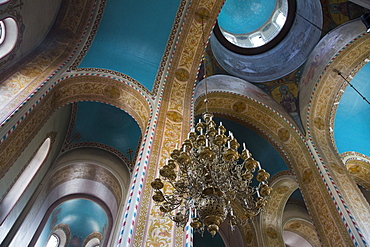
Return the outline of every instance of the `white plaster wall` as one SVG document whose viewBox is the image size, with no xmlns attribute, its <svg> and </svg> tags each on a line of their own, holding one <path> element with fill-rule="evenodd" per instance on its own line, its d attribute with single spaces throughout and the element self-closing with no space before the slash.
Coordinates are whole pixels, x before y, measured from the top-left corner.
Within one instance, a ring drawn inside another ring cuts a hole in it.
<svg viewBox="0 0 370 247">
<path fill-rule="evenodd" d="M 0 246 L 8 246 L 3 242 L 6 237 L 9 240 L 18 226 L 16 221 L 21 219 L 21 214 L 33 194 L 48 170 L 50 166 L 56 158 L 63 143 L 69 122 L 71 110 L 70 106 L 66 106 L 56 111 L 41 129 L 32 141 L 28 145 L 6 174 L 0 181 L 0 191 L 2 196 L 6 192 L 23 168 L 31 158 L 45 139 L 47 134 L 52 131 L 57 131 L 56 141 L 52 145 L 49 154 L 41 167 L 13 209 L 0 227 Z"/>
</svg>

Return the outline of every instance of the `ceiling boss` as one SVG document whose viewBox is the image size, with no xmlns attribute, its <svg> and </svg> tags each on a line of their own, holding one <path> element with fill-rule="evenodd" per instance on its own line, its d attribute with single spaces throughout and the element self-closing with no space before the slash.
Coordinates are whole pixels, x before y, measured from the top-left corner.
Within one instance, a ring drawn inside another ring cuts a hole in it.
<svg viewBox="0 0 370 247">
<path fill-rule="evenodd" d="M 270 174 L 261 168 L 260 163 L 254 159 L 244 143 L 242 148 L 232 133 L 227 131 L 221 121 L 218 127 L 213 119 L 213 114 L 208 112 L 207 87 L 207 82 L 204 76 L 206 110 L 195 127 L 191 129 L 180 148 L 175 148 L 171 153 L 165 164 L 159 171 L 161 178 L 157 178 L 150 184 L 154 190 L 153 199 L 159 207 L 160 211 L 178 225 L 184 227 L 187 223 L 202 234 L 206 228 L 214 236 L 219 230 L 221 223 L 228 219 L 232 231 L 236 225 L 243 226 L 252 218 L 260 213 L 266 204 L 272 189 L 267 184 Z M 243 208 L 243 215 L 236 215 L 234 209 L 237 205 Z M 205 48 L 204 32 L 202 21 L 203 40 Z M 204 66 L 206 60 L 203 58 Z M 206 70 L 203 75 L 206 76 Z"/>
</svg>

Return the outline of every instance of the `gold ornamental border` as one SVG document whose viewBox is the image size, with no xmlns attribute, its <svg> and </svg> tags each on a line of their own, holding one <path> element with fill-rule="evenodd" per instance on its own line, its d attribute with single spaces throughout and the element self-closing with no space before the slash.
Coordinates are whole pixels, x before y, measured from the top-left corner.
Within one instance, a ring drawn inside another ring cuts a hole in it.
<svg viewBox="0 0 370 247">
<path fill-rule="evenodd" d="M 113 105 L 129 114 L 138 124 L 143 134 L 144 130 L 145 131 L 151 111 L 150 101 L 145 98 L 139 91 L 123 82 L 120 82 L 114 79 L 103 77 L 99 77 L 91 75 L 84 75 L 82 76 L 78 76 L 65 79 L 56 85 L 52 92 L 54 92 L 53 103 L 57 107 L 71 103 L 81 101 L 94 101 Z"/>
<path fill-rule="evenodd" d="M 63 2 L 60 12 L 50 32 L 41 45 L 46 48 L 42 51 L 37 49 L 27 56 L 24 60 L 19 62 L 20 66 L 11 67 L 8 71 L 3 73 L 5 79 L 2 83 L 3 90 L 12 94 L 18 93 L 16 97 L 11 99 L 11 102 L 2 109 L 3 114 L 8 114 L 23 102 L 42 82 L 47 80 L 59 72 L 62 67 L 61 64 L 64 65 L 70 60 L 75 49 L 80 40 L 81 35 L 85 32 L 88 21 L 92 14 L 92 11 L 96 3 L 93 1 L 86 1 L 68 0 Z"/>
<path fill-rule="evenodd" d="M 330 129 L 333 129 L 334 119 L 337 107 L 334 103 L 338 101 L 343 93 L 340 91 L 346 87 L 346 82 L 333 70 L 338 70 L 345 75 L 352 75 L 362 67 L 365 61 L 370 55 L 370 34 L 365 34 L 346 45 L 341 51 L 336 54 L 335 59 L 326 67 L 311 96 L 310 114 L 308 116 L 307 122 L 309 129 L 308 134 L 319 154 L 321 161 L 325 164 L 337 187 L 342 197 L 358 226 L 363 231 L 370 228 L 370 211 L 368 203 L 360 193 L 356 184 L 346 170 L 339 154 L 335 146 Z M 353 243 L 348 243 L 348 245 L 353 245 Z M 347 237 L 350 234 L 346 233 Z"/>
<path fill-rule="evenodd" d="M 283 228 L 281 220 L 283 215 L 285 206 L 291 194 L 298 188 L 298 184 L 294 176 L 290 175 L 285 175 L 278 178 L 271 183 L 272 191 L 270 198 L 264 210 L 261 214 L 261 224 L 262 236 L 267 236 L 263 239 L 265 247 L 270 246 L 272 247 L 277 246 L 284 246 L 283 232 Z"/>
<path fill-rule="evenodd" d="M 4 176 L 17 158 L 31 141 L 49 118 L 57 109 L 67 104 L 79 101 L 85 101 L 89 100 L 107 103 L 115 106 L 125 111 L 133 117 L 137 122 L 142 131 L 145 130 L 150 114 L 150 108 L 148 103 L 142 95 L 134 89 L 123 83 L 119 83 L 112 79 L 93 77 L 73 77 L 73 78 L 65 80 L 55 86 L 25 119 L 19 125 L 13 132 L 0 146 L 0 178 Z"/>
<path fill-rule="evenodd" d="M 159 111 L 156 129 L 149 161 L 149 167 L 147 172 L 146 183 L 144 187 L 134 238 L 134 242 L 133 246 L 142 246 L 142 242 L 147 246 L 155 246 L 161 244 L 164 246 L 183 246 L 185 236 L 182 230 L 177 231 L 173 227 L 173 223 L 161 225 L 161 232 L 168 235 L 158 236 L 158 229 L 154 228 L 151 224 L 159 221 L 161 216 L 151 214 L 151 197 L 152 189 L 147 183 L 154 180 L 159 164 L 165 157 L 169 147 L 174 147 L 187 133 L 190 127 L 191 114 L 192 110 L 191 106 L 194 83 L 204 49 L 204 46 L 202 38 L 201 15 L 207 16 L 204 27 L 205 33 L 209 35 L 224 1 L 215 1 L 197 0 L 192 2 L 186 11 L 187 16 L 181 27 L 181 31 L 171 63 L 171 69 L 168 73 Z M 181 122 L 174 122 L 173 119 L 182 119 Z"/>
</svg>

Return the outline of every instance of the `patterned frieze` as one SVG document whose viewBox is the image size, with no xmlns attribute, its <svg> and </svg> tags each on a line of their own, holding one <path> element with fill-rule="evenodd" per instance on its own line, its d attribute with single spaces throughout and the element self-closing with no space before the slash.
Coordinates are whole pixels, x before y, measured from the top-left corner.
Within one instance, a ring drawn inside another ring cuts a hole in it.
<svg viewBox="0 0 370 247">
<path fill-rule="evenodd" d="M 117 179 L 109 170 L 96 164 L 75 162 L 76 163 L 66 165 L 54 171 L 49 177 L 53 179 L 48 180 L 45 193 L 48 194 L 59 185 L 75 179 L 85 179 L 95 181 L 102 184 L 106 187 L 112 192 L 115 197 L 116 203 L 118 204 L 122 198 L 124 193 L 122 190 L 120 182 Z"/>
</svg>

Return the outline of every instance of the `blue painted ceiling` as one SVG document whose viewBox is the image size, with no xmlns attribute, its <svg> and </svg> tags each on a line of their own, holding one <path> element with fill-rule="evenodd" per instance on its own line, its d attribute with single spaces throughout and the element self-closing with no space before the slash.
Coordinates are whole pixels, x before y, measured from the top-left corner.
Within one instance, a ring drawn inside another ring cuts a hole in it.
<svg viewBox="0 0 370 247">
<path fill-rule="evenodd" d="M 44 246 L 50 233 L 54 226 L 61 223 L 68 225 L 71 233 L 71 241 L 69 246 L 81 246 L 83 241 L 87 236 L 95 231 L 100 233 L 104 236 L 108 226 L 108 218 L 106 213 L 102 207 L 96 203 L 92 201 L 85 199 L 74 199 L 64 202 L 55 208 L 51 214 L 41 234 L 39 242 L 37 246 Z"/>
<path fill-rule="evenodd" d="M 334 136 L 337 147 L 339 153 L 342 153 L 350 151 L 354 151 L 370 157 L 370 106 L 354 89 L 349 86 L 347 86 L 339 103 L 334 122 Z M 354 77 L 351 82 L 357 90 L 369 100 L 370 98 L 370 65 L 368 62 Z"/>
<path fill-rule="evenodd" d="M 221 28 L 231 33 L 238 34 L 243 34 L 253 32 L 259 28 L 270 18 L 273 11 L 275 7 L 276 1 L 274 0 L 227 0 L 224 5 L 222 9 L 218 18 L 218 23 Z"/>
<path fill-rule="evenodd" d="M 76 133 L 80 134 L 81 139 L 75 139 L 72 143 L 85 142 L 98 143 L 107 145 L 114 148 L 122 153 L 129 159 L 130 157 L 127 153 L 128 149 L 136 151 L 141 134 L 140 128 L 132 117 L 122 110 L 110 105 L 94 102 L 78 102 L 78 109 L 76 119 L 72 133 L 72 137 Z M 134 158 L 134 152 L 131 157 Z"/>
<path fill-rule="evenodd" d="M 151 90 L 171 31 L 179 4 L 180 0 L 148 1 L 116 0 L 108 0 L 106 5 L 103 16 L 97 33 L 90 48 L 79 67 L 82 68 L 101 68 L 121 72 L 135 79 L 145 86 L 147 89 Z"/>
</svg>

